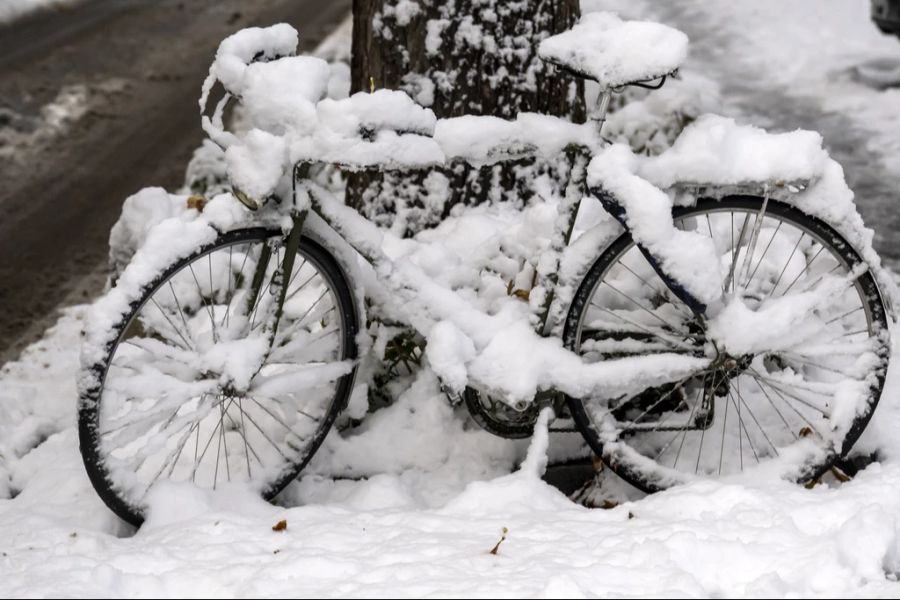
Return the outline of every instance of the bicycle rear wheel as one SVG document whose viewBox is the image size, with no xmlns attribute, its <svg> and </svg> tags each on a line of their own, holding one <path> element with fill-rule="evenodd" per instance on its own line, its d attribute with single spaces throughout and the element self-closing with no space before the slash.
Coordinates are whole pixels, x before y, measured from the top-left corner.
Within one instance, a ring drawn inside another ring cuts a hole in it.
<svg viewBox="0 0 900 600">
<path fill-rule="evenodd" d="M 783 203 L 769 200 L 763 213 L 761 198 L 733 197 L 722 200 L 700 200 L 695 206 L 674 210 L 675 226 L 711 237 L 720 256 L 722 273 L 730 273 L 722 290 L 727 309 L 712 320 L 696 316 L 665 286 L 627 233 L 622 236 L 595 261 L 578 290 L 568 314 L 564 336 L 566 346 L 590 361 L 666 352 L 682 352 L 715 357 L 705 373 L 617 398 L 568 399 L 573 418 L 589 445 L 619 476 L 648 493 L 702 477 L 721 477 L 753 472 L 805 482 L 818 478 L 852 447 L 868 422 L 882 392 L 890 350 L 886 310 L 873 275 L 849 243 L 830 226 Z M 748 322 L 761 331 L 749 332 L 756 346 L 735 352 L 716 344 L 724 329 L 746 328 Z M 787 330 L 776 321 L 785 314 L 792 314 Z M 802 302 L 805 312 L 790 308 Z"/>
<path fill-rule="evenodd" d="M 358 316 L 347 279 L 331 254 L 309 238 L 301 238 L 292 272 L 282 280 L 287 282 L 286 300 L 276 333 L 270 334 L 277 303 L 272 282 L 285 252 L 281 231 L 258 228 L 230 232 L 166 269 L 144 287 L 128 313 L 112 326 L 115 332 L 101 360 L 83 367 L 95 385 L 81 392 L 78 416 L 81 452 L 92 483 L 105 503 L 123 519 L 137 525 L 143 521 L 148 491 L 159 481 L 192 482 L 203 489 L 215 489 L 227 483 L 241 483 L 269 500 L 295 478 L 316 451 L 350 395 L 356 367 Z"/>
</svg>

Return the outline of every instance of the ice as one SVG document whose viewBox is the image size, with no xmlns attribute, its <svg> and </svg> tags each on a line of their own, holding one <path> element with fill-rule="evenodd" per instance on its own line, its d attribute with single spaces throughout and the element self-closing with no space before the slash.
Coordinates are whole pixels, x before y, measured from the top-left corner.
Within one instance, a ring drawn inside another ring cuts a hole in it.
<svg viewBox="0 0 900 600">
<path fill-rule="evenodd" d="M 570 30 L 546 39 L 540 44 L 539 55 L 544 59 L 596 80 L 604 88 L 614 88 L 633 82 L 657 78 L 677 70 L 687 58 L 688 38 L 684 33 L 662 24 L 642 21 L 624 21 L 612 13 L 596 12 L 583 15 L 578 23 Z"/>
</svg>

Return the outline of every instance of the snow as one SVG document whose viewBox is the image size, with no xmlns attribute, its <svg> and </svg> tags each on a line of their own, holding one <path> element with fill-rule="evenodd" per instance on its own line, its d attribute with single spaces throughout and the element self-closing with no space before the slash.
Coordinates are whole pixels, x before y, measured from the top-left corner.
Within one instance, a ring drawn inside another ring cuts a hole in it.
<svg viewBox="0 0 900 600">
<path fill-rule="evenodd" d="M 405 167 L 424 167 L 442 164 L 446 158 L 438 145 L 431 137 L 437 120 L 431 111 L 418 105 L 403 91 L 379 90 L 373 93 L 361 92 L 339 100 L 325 99 L 318 103 L 316 110 L 318 118 L 316 128 L 312 135 L 294 138 L 289 142 L 291 161 L 329 162 L 356 169 L 380 166 L 387 169 Z"/>
<path fill-rule="evenodd" d="M 550 158 L 556 157 L 570 144 L 582 145 L 589 148 L 597 145 L 595 127 L 592 123 L 578 124 L 556 117 L 534 113 L 520 113 L 515 120 L 506 120 L 495 117 L 470 115 L 438 120 L 433 136 L 449 159 L 461 159 L 476 165 L 486 165 L 513 158 L 538 155 Z"/>
<path fill-rule="evenodd" d="M 358 93 L 341 100 L 324 99 L 318 104 L 317 111 L 320 124 L 335 132 L 348 136 L 358 136 L 361 130 L 378 130 L 385 129 L 428 136 L 433 135 L 437 119 L 432 111 L 419 106 L 404 92 L 389 90 L 378 90 L 372 93 Z"/>
<path fill-rule="evenodd" d="M 2 0 L 0 3 L 0 25 L 7 23 L 11 23 L 34 12 L 41 10 L 63 10 L 84 0 Z"/>
<path fill-rule="evenodd" d="M 0 159 L 27 164 L 33 153 L 50 147 L 60 137 L 68 133 L 75 124 L 110 98 L 127 92 L 130 84 L 126 80 L 116 77 L 88 83 L 72 83 L 61 86 L 56 96 L 41 107 L 38 114 L 34 117 L 22 114 L 8 107 L 0 107 L 0 118 L 5 124 L 0 130 Z"/>
<path fill-rule="evenodd" d="M 661 259 L 664 270 L 682 283 L 692 294 L 705 303 L 713 301 L 721 295 L 724 276 L 720 269 L 719 256 L 710 238 L 696 232 L 677 230 L 672 219 L 673 201 L 669 196 L 643 178 L 633 173 L 638 170 L 638 157 L 632 153 L 631 149 L 623 145 L 613 145 L 596 155 L 589 165 L 588 180 L 589 186 L 598 186 L 612 194 L 625 210 L 627 223 L 635 239 Z"/>
<path fill-rule="evenodd" d="M 806 489 L 783 482 L 699 482 L 605 510 L 584 510 L 536 478 L 533 467 L 499 477 L 515 460 L 511 444 L 457 424 L 444 433 L 451 408 L 424 374 L 392 415 L 377 413 L 367 448 L 370 465 L 379 470 L 378 453 L 405 457 L 406 466 L 352 480 L 310 475 L 291 488 L 276 507 L 234 489 L 215 494 L 177 485 L 158 488 L 148 522 L 136 533 L 119 523 L 99 501 L 84 474 L 70 422 L 74 400 L 71 378 L 81 319 L 78 309 L 67 314 L 44 341 L 2 371 L 3 391 L 18 379 L 36 388 L 45 411 L 64 428 L 33 451 L 7 462 L 18 496 L 0 501 L 0 529 L 6 538 L 2 591 L 9 596 L 53 596 L 61 590 L 76 597 L 145 596 L 369 596 L 429 597 L 450 595 L 512 597 L 669 596 L 896 596 L 900 532 L 895 516 L 900 510 L 900 468 L 893 460 L 871 467 L 847 484 Z M 889 431 L 900 415 L 893 401 L 878 408 L 887 446 L 897 453 Z M 507 532 L 495 555 L 490 553 L 506 528 Z M 271 530 L 282 519 L 288 526 L 281 532 Z M 403 431 L 393 438 L 400 448 L 393 448 L 389 431 Z M 537 459 L 542 453 L 539 443 L 531 455 Z M 403 417 L 388 426 L 385 417 Z"/>
<path fill-rule="evenodd" d="M 245 134 L 239 143 L 234 144 L 227 148 L 225 155 L 229 178 L 236 187 L 254 199 L 263 200 L 275 190 L 284 175 L 287 158 L 287 148 L 284 140 L 265 131 L 254 128 Z"/>
<path fill-rule="evenodd" d="M 661 258 L 665 267 L 704 303 L 715 299 L 723 281 L 710 243 L 689 232 L 675 231 L 670 216 L 674 192 L 667 197 L 661 192 L 684 184 L 691 186 L 699 184 L 706 188 L 754 185 L 758 195 L 768 195 L 783 187 L 790 192 L 782 199 L 809 214 L 819 217 L 840 232 L 871 265 L 885 294 L 892 300 L 897 296 L 896 285 L 881 267 L 881 261 L 872 247 L 873 231 L 863 223 L 842 169 L 828 154 L 818 133 L 800 130 L 782 133 L 771 133 L 754 126 L 738 124 L 733 118 L 704 114 L 688 126 L 670 147 L 657 156 L 639 157 L 623 144 L 614 145 L 595 155 L 588 168 L 588 185 L 612 192 L 625 209 L 628 222 L 637 239 Z"/>
<path fill-rule="evenodd" d="M 649 368 L 618 360 L 587 373 L 550 340 L 537 339 L 526 324 L 528 304 L 509 294 L 509 284 L 524 285 L 535 267 L 529 260 L 546 249 L 554 213 L 541 203 L 523 211 L 503 204 L 463 211 L 413 242 L 361 226 L 348 232 L 373 251 L 383 247 L 396 262 L 395 278 L 429 279 L 423 295 L 394 308 L 423 323 L 441 316 L 427 332 L 428 363 L 393 405 L 368 416 L 360 428 L 331 434 L 300 482 L 291 485 L 274 507 L 238 488 L 211 493 L 176 484 L 155 488 L 148 520 L 138 533 L 119 522 L 97 498 L 81 467 L 73 421 L 77 351 L 83 337 L 100 348 L 108 322 L 84 321 L 85 307 L 70 309 L 44 339 L 0 371 L 0 454 L 10 498 L 0 500 L 0 528 L 6 540 L 0 589 L 5 595 L 142 596 L 479 596 L 483 597 L 702 596 L 896 596 L 900 562 L 898 409 L 896 368 L 889 373 L 887 392 L 859 447 L 878 451 L 883 459 L 844 485 L 832 481 L 809 490 L 768 477 L 693 483 L 646 498 L 605 475 L 604 486 L 622 504 L 606 511 L 582 509 L 538 479 L 548 455 L 559 454 L 557 435 L 547 435 L 545 411 L 530 447 L 494 438 L 461 417 L 441 392 L 435 372 L 449 385 L 460 388 L 471 374 L 525 398 L 539 386 L 554 386 L 580 393 L 594 380 L 626 379 Z M 693 180 L 725 176 L 730 182 L 804 171 L 803 159 L 789 153 L 780 160 L 722 160 L 729 155 L 703 154 L 709 141 L 736 140 L 739 151 L 768 158 L 780 151 L 763 132 L 714 117 L 702 119 L 670 153 L 647 161 L 616 145 L 591 169 L 594 177 L 620 189 L 639 238 L 689 249 L 694 254 L 671 253 L 699 289 L 714 289 L 698 268 L 712 264 L 705 248 L 670 228 L 671 197 L 661 190 L 687 171 Z M 240 222 L 244 213 L 229 194 L 217 195 L 200 214 L 184 208 L 185 197 L 150 188 L 131 198 L 113 235 L 142 248 L 122 275 L 122 291 L 106 296 L 100 316 L 121 314 L 137 289 L 167 262 Z M 794 199 L 799 205 L 856 235 L 851 241 L 869 252 L 870 243 L 837 165 L 813 150 L 814 134 L 781 134 L 801 146 L 825 183 Z M 578 133 L 554 131 L 552 120 L 526 116 L 514 122 L 458 121 L 437 151 L 489 160 L 490 147 L 477 136 L 478 128 L 495 125 L 515 141 L 534 139 L 558 146 Z M 577 281 L 586 257 L 619 229 L 588 204 L 563 265 L 564 278 Z M 358 124 L 371 123 L 350 103 L 324 105 L 331 136 L 365 145 L 359 156 L 371 157 L 374 143 L 394 144 L 407 135 L 386 129 L 371 140 L 357 139 Z M 808 305 L 791 304 L 746 319 L 747 330 L 720 332 L 721 339 L 737 348 L 787 329 Z M 276 134 L 251 126 L 230 149 L 233 175 L 251 161 L 235 154 L 257 142 L 261 152 L 283 153 Z M 260 165 L 240 185 L 260 194 L 274 188 L 280 175 Z M 668 111 L 648 100 L 641 107 L 651 117 Z M 415 16 L 415 2 L 398 2 L 402 15 Z M 349 210 L 340 203 L 324 204 L 331 214 Z M 674 359 L 663 358 L 660 369 L 674 369 Z M 112 254 L 120 265 L 132 254 Z M 641 136 L 622 128 L 623 139 Z"/>
<path fill-rule="evenodd" d="M 640 171 L 642 176 L 662 188 L 668 188 L 680 182 L 708 183 L 715 185 L 741 184 L 748 182 L 809 182 L 821 175 L 828 156 L 822 146 L 822 138 L 818 133 L 810 131 L 798 131 L 782 133 L 769 133 L 751 125 L 738 125 L 734 119 L 715 115 L 704 115 L 685 128 L 671 148 L 659 156 L 649 159 Z"/>
<path fill-rule="evenodd" d="M 604 88 L 615 88 L 629 83 L 657 78 L 671 73 L 679 68 L 687 57 L 688 39 L 684 33 L 662 24 L 642 21 L 624 21 L 613 13 L 593 12 L 584 15 L 572 29 L 545 39 L 540 45 L 539 54 L 542 58 L 594 79 Z"/>
<path fill-rule="evenodd" d="M 246 88 L 245 78 L 249 68 L 255 60 L 274 61 L 281 57 L 292 56 L 296 51 L 298 43 L 298 35 L 296 30 L 288 24 L 281 23 L 265 28 L 253 27 L 244 29 L 228 37 L 221 42 L 209 71 L 209 75 L 204 83 L 200 103 L 201 111 L 205 106 L 209 93 L 214 83 L 218 81 L 234 95 L 241 96 Z"/>
</svg>

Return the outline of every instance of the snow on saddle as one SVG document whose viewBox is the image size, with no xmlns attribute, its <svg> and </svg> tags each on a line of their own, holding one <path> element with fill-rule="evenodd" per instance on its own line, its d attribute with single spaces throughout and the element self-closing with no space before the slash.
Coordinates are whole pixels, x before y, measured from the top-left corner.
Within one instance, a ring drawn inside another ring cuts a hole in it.
<svg viewBox="0 0 900 600">
<path fill-rule="evenodd" d="M 561 67 L 579 76 L 597 81 L 604 90 L 659 78 L 671 74 L 679 68 L 687 57 L 688 37 L 680 31 L 658 23 L 638 21 L 624 21 L 612 13 L 591 13 L 583 16 L 578 23 L 570 30 L 546 39 L 540 44 L 539 55 L 543 60 Z"/>
</svg>

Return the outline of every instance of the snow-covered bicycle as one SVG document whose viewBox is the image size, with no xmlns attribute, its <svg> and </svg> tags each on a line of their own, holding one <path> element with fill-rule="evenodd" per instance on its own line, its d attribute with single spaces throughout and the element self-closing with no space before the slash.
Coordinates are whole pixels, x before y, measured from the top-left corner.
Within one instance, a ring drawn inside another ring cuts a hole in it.
<svg viewBox="0 0 900 600">
<path fill-rule="evenodd" d="M 148 490 L 159 481 L 190 481 L 207 489 L 238 481 L 270 499 L 301 473 L 350 399 L 360 358 L 367 343 L 365 309 L 424 336 L 428 361 L 452 399 L 465 403 L 480 424 L 498 435 L 529 436 L 539 409 L 550 405 L 618 475 L 647 492 L 699 478 L 758 473 L 805 482 L 819 477 L 852 448 L 872 414 L 883 388 L 890 346 L 885 294 L 890 289 L 841 173 L 813 132 L 770 134 L 721 117 L 705 116 L 687 128 L 671 149 L 655 157 L 636 157 L 626 146 L 606 144 L 599 133 L 612 95 L 628 85 L 661 86 L 686 57 L 687 37 L 665 26 L 592 13 L 571 30 L 543 41 L 541 58 L 599 84 L 602 93 L 588 123 L 576 124 L 546 115 L 522 114 L 513 122 L 484 116 L 439 120 L 401 92 L 383 90 L 323 101 L 330 69 L 319 59 L 295 55 L 297 33 L 287 25 L 245 30 L 223 41 L 204 87 L 201 108 L 217 81 L 226 93 L 203 127 L 225 151 L 232 192 L 154 226 L 113 289 L 96 303 L 86 330 L 80 386 L 79 427 L 82 453 L 91 480 L 104 501 L 126 521 L 142 522 Z M 480 269 L 464 271 L 456 251 L 433 242 L 392 239 L 351 209 L 316 176 L 323 164 L 349 169 L 429 168 L 457 158 L 481 165 L 533 156 L 567 157 L 571 170 L 564 197 L 558 199 L 551 233 L 528 260 L 533 286 L 524 294 L 511 294 L 497 282 L 517 274 L 499 255 L 485 256 Z M 223 113 L 230 98 L 241 101 L 248 126 L 241 134 L 225 131 Z M 583 228 L 578 208 L 597 201 L 609 215 Z"/>
</svg>

